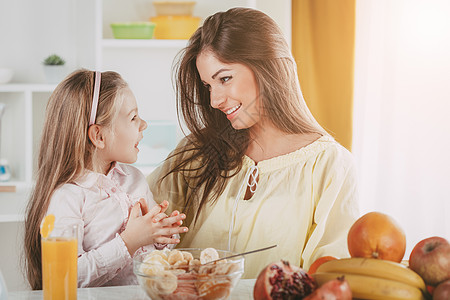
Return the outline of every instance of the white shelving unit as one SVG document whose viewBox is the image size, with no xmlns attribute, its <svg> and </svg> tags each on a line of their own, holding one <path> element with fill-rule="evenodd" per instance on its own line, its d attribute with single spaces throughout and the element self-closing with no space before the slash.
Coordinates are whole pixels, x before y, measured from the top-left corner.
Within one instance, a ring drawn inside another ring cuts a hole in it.
<svg viewBox="0 0 450 300">
<path fill-rule="evenodd" d="M 114 39 L 109 25 L 114 22 L 135 21 L 148 21 L 150 17 L 157 15 L 151 1 L 132 0 L 128 1 L 116 0 L 95 0 L 95 68 L 99 70 L 114 70 L 119 72 L 128 82 L 136 97 L 141 116 L 147 120 L 166 120 L 176 122 L 176 112 L 175 95 L 172 84 L 172 66 L 175 58 L 179 51 L 187 45 L 187 40 L 126 40 Z M 218 11 L 223 11 L 236 6 L 256 7 L 256 0 L 230 0 L 219 2 L 207 0 L 197 0 L 193 14 L 200 17 L 202 21 L 208 16 Z"/>
<path fill-rule="evenodd" d="M 154 49 L 158 48 L 171 49 L 180 49 L 186 46 L 188 40 L 158 40 L 154 39 L 146 40 L 129 40 L 107 39 L 103 39 L 101 46 L 103 49 L 112 48 L 145 48 Z"/>
<path fill-rule="evenodd" d="M 172 68 L 174 60 L 179 51 L 187 45 L 187 40 L 122 40 L 114 39 L 109 24 L 113 22 L 128 21 L 143 21 L 155 15 L 152 1 L 132 0 L 128 1 L 116 0 L 65 0 L 68 2 L 61 6 L 74 14 L 70 17 L 59 19 L 69 24 L 59 24 L 69 32 L 74 38 L 64 40 L 73 51 L 72 65 L 77 68 L 82 67 L 104 71 L 111 70 L 119 72 L 129 84 L 137 99 L 141 117 L 146 120 L 167 121 L 177 123 L 175 97 L 172 80 Z M 13 174 L 12 181 L 0 182 L 0 186 L 15 186 L 16 193 L 0 192 L 0 201 L 18 196 L 22 191 L 26 196 L 33 183 L 37 153 L 47 100 L 56 85 L 37 83 L 14 83 L 0 86 L 0 102 L 4 102 L 7 106 L 2 125 L 2 133 L 1 157 L 7 159 Z M 194 10 L 194 15 L 204 18 L 218 11 L 224 11 L 232 7 L 241 6 L 257 8 L 271 14 L 278 23 L 286 23 L 286 16 L 289 16 L 290 1 L 286 0 L 274 3 L 269 0 L 230 0 L 219 2 L 207 0 L 198 0 Z M 2 219 L 3 209 L 0 213 L 0 223 Z M 147 130 L 153 130 L 151 123 Z M 182 136 L 178 133 L 177 138 Z"/>
<path fill-rule="evenodd" d="M 138 21 L 147 19 L 155 15 L 151 1 L 146 1 L 146 10 L 142 10 L 143 1 L 139 0 L 124 1 L 120 0 L 68 0 L 62 7 L 75 13 L 63 21 L 68 24 L 59 24 L 62 28 L 66 28 L 68 34 L 73 34 L 73 38 L 64 40 L 74 51 L 71 61 L 75 68 L 83 67 L 105 71 L 112 70 L 119 72 L 129 84 L 136 96 L 141 116 L 147 120 L 167 121 L 176 123 L 176 108 L 171 74 L 173 59 L 182 48 L 186 46 L 188 40 L 119 40 L 113 38 L 109 23 L 120 21 Z M 7 182 L 0 182 L 0 187 L 10 192 L 0 192 L 0 223 L 22 221 L 24 208 L 34 181 L 34 175 L 37 163 L 37 154 L 44 118 L 46 103 L 57 84 L 31 83 L 14 83 L 0 85 L 0 101 L 7 105 L 2 124 L 2 141 L 0 155 L 8 161 L 13 177 Z M 253 1 L 231 0 L 225 3 L 199 0 L 194 14 L 203 18 L 217 10 L 225 10 L 233 6 L 254 6 Z M 153 130 L 151 123 L 147 130 Z"/>
<path fill-rule="evenodd" d="M 2 138 L 1 152 L 2 158 L 6 159 L 9 163 L 12 175 L 12 179 L 6 182 L 0 182 L 0 189 L 5 189 L 11 192 L 0 192 L 0 223 L 22 222 L 24 217 L 23 214 L 29 192 L 34 180 L 33 175 L 34 166 L 36 165 L 35 156 L 38 145 L 38 141 L 42 127 L 45 109 L 45 105 L 49 96 L 56 86 L 52 84 L 6 84 L 0 86 L 0 102 L 6 103 L 6 108 L 2 123 L 2 130 L 1 134 Z"/>
<path fill-rule="evenodd" d="M 48 97 L 57 85 L 51 84 L 8 84 L 4 85 L 0 85 L 0 101 L 7 104 L 2 127 L 2 144 L 1 155 L 8 160 L 12 171 L 12 180 L 5 182 L 0 182 L 0 186 L 15 186 L 19 189 L 24 189 L 31 186 L 33 179 L 33 156 L 36 149 L 35 142 L 37 129 L 36 125 L 42 123 L 42 118 L 44 109 L 42 99 Z"/>
</svg>

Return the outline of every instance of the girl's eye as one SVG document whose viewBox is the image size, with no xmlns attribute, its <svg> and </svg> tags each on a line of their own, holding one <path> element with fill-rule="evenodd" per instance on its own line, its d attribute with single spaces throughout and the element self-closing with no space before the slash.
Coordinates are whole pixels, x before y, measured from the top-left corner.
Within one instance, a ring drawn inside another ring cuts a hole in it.
<svg viewBox="0 0 450 300">
<path fill-rule="evenodd" d="M 136 120 L 137 116 L 138 115 L 134 115 L 132 119 L 131 118 L 132 121 Z"/>
<path fill-rule="evenodd" d="M 219 79 L 224 83 L 227 82 L 231 79 L 232 79 L 232 76 L 226 76 Z"/>
</svg>

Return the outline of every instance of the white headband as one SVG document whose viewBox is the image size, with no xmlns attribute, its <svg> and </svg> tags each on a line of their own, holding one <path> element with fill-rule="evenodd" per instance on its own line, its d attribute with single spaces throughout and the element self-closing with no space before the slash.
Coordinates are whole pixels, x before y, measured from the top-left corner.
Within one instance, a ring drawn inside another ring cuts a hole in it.
<svg viewBox="0 0 450 300">
<path fill-rule="evenodd" d="M 99 97 L 99 93 L 101 80 L 101 72 L 97 71 L 95 71 L 95 80 L 94 91 L 90 116 L 89 126 L 95 124 L 96 115 L 97 111 Z"/>
</svg>

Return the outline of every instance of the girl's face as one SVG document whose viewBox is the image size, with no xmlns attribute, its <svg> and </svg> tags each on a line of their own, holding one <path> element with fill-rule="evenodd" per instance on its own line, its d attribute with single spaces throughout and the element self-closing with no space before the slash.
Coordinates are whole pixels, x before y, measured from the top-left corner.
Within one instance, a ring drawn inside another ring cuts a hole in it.
<svg viewBox="0 0 450 300">
<path fill-rule="evenodd" d="M 201 79 L 203 83 L 210 91 L 211 106 L 223 112 L 230 121 L 234 129 L 242 129 L 249 128 L 258 123 L 261 117 L 260 100 L 258 96 L 258 88 L 254 74 L 251 69 L 242 64 L 234 63 L 232 64 L 224 63 L 217 59 L 213 53 L 209 51 L 203 51 L 197 58 L 196 65 Z"/>
<path fill-rule="evenodd" d="M 128 87 L 119 92 L 118 97 L 122 97 L 123 101 L 117 116 L 115 119 L 112 130 L 109 130 L 106 136 L 106 140 L 104 152 L 104 159 L 108 162 L 116 161 L 129 164 L 134 163 L 137 159 L 137 155 L 139 151 L 138 145 L 143 136 L 142 132 L 147 128 L 147 123 L 139 117 L 137 105 L 135 97 L 131 90 Z"/>
</svg>

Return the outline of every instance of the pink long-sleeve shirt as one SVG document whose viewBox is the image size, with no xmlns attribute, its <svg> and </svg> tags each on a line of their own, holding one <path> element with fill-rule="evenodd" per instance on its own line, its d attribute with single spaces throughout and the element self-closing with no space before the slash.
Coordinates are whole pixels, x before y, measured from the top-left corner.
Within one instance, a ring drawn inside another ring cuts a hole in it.
<svg viewBox="0 0 450 300">
<path fill-rule="evenodd" d="M 78 287 L 125 285 L 137 284 L 137 280 L 133 272 L 132 259 L 120 234 L 125 228 L 131 207 L 142 197 L 146 200 L 149 208 L 156 205 L 143 174 L 133 166 L 116 163 L 106 176 L 100 173 L 88 172 L 81 178 L 70 184 L 65 184 L 53 192 L 47 214 L 55 214 L 55 224 L 72 225 L 78 225 L 79 230 L 78 237 Z M 155 248 L 152 244 L 137 251 L 150 251 Z"/>
</svg>

